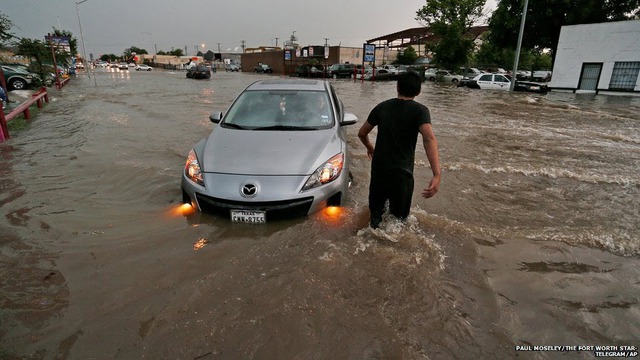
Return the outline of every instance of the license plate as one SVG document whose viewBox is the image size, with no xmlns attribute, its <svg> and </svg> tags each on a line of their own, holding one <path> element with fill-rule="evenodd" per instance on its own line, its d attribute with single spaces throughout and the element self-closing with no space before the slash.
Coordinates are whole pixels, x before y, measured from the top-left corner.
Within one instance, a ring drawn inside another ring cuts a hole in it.
<svg viewBox="0 0 640 360">
<path fill-rule="evenodd" d="M 266 215 L 265 211 L 243 210 L 231 210 L 231 218 L 232 222 L 253 223 L 266 223 Z"/>
</svg>

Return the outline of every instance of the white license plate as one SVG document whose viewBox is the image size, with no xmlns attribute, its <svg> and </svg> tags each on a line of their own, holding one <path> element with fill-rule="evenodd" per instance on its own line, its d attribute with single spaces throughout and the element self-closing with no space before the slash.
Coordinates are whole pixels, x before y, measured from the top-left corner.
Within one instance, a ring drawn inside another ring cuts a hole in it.
<svg viewBox="0 0 640 360">
<path fill-rule="evenodd" d="M 243 210 L 231 210 L 231 218 L 232 222 L 255 223 L 266 223 L 266 215 L 265 211 Z"/>
</svg>

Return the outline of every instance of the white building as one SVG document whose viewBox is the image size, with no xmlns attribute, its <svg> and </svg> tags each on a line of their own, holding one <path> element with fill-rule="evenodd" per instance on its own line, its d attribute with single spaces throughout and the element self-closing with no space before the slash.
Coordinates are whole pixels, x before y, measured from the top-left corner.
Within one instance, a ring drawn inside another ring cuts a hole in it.
<svg viewBox="0 0 640 360">
<path fill-rule="evenodd" d="M 548 86 L 554 90 L 565 90 L 575 92 L 640 95 L 640 20 L 625 21 L 565 26 L 561 29 L 551 82 Z"/>
</svg>

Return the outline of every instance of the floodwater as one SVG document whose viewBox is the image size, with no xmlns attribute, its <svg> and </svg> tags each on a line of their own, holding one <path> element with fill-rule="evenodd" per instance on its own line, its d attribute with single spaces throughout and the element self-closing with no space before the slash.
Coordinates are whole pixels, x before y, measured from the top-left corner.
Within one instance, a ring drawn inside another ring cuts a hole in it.
<svg viewBox="0 0 640 360">
<path fill-rule="evenodd" d="M 368 228 L 367 190 L 370 163 L 356 136 L 359 124 L 346 130 L 354 161 L 354 185 L 344 207 L 296 219 L 257 225 L 233 224 L 228 219 L 181 210 L 180 176 L 188 150 L 215 126 L 207 117 L 214 110 L 224 110 L 246 85 L 271 75 L 217 72 L 208 80 L 188 80 L 183 72 L 156 70 L 149 72 L 98 70 L 93 78 L 80 75 L 60 91 L 51 88 L 51 102 L 36 114 L 26 129 L 12 132 L 12 138 L 0 145 L 0 359 L 509 359 L 592 359 L 595 348 L 575 348 L 566 353 L 540 350 L 537 346 L 640 346 L 640 98 L 550 93 L 546 95 L 490 92 L 426 83 L 418 100 L 430 107 L 444 174 L 439 194 L 428 201 L 418 196 L 431 177 L 423 148 L 417 147 L 415 197 L 410 217 L 404 225 L 387 218 L 379 231 Z M 395 83 L 331 80 L 347 109 L 363 121 L 377 102 L 395 96 Z"/>
</svg>

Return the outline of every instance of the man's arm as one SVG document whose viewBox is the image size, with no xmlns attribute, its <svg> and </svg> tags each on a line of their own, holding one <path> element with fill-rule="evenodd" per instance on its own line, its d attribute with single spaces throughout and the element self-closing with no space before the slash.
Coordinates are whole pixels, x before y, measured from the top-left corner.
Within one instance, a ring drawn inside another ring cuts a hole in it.
<svg viewBox="0 0 640 360">
<path fill-rule="evenodd" d="M 429 198 L 433 196 L 438 192 L 440 183 L 441 175 L 439 161 L 439 155 L 437 139 L 436 138 L 431 125 L 427 123 L 420 126 L 419 130 L 423 140 L 423 145 L 432 170 L 433 176 L 427 188 L 424 189 L 421 194 L 425 198 Z"/>
<path fill-rule="evenodd" d="M 368 136 L 369 133 L 373 130 L 374 126 L 372 125 L 367 121 L 365 121 L 359 130 L 358 135 L 358 136 L 360 140 L 367 149 L 367 154 L 370 160 L 372 158 L 374 151 L 374 146 L 371 142 Z"/>
</svg>

